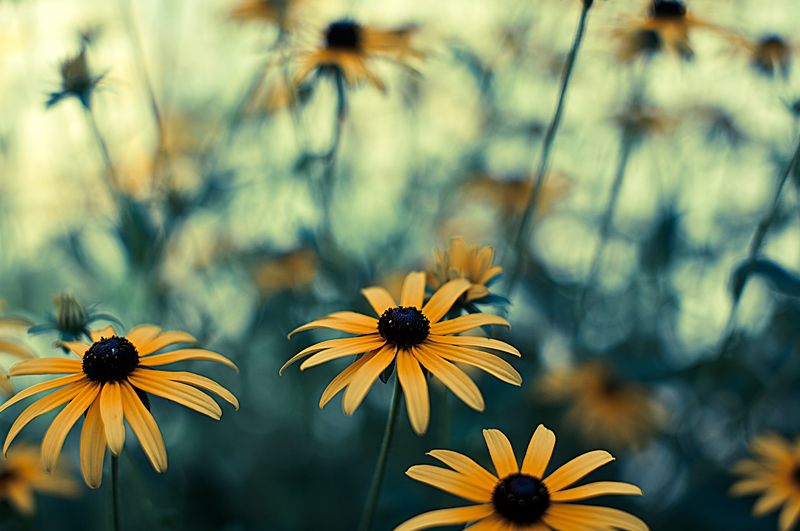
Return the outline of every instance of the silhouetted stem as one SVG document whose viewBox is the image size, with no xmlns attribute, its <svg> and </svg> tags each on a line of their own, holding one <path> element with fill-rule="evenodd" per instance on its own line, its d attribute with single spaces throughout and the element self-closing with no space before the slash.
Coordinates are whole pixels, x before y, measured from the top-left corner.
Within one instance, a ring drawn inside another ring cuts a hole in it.
<svg viewBox="0 0 800 531">
<path fill-rule="evenodd" d="M 112 489 L 112 507 L 113 529 L 115 531 L 121 531 L 120 499 L 119 486 L 119 457 L 112 454 L 111 459 Z"/>
</svg>

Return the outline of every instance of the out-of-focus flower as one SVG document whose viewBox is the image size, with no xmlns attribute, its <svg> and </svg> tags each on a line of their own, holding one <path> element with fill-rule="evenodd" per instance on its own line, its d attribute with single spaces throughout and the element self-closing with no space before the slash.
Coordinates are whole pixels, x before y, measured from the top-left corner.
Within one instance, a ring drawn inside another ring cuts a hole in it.
<svg viewBox="0 0 800 531">
<path fill-rule="evenodd" d="M 308 0 L 244 0 L 231 11 L 232 18 L 241 21 L 259 21 L 275 25 L 283 31 L 287 32 L 296 29 L 302 17 L 302 9 L 312 2 Z"/>
<path fill-rule="evenodd" d="M 0 354 L 8 354 L 18 359 L 27 359 L 35 357 L 35 354 L 25 346 L 13 340 L 0 338 Z M 4 370 L 0 369 L 0 392 L 6 395 L 13 395 L 16 391 L 7 374 Z"/>
<path fill-rule="evenodd" d="M 772 433 L 755 437 L 750 445 L 750 451 L 755 455 L 755 459 L 741 460 L 735 464 L 733 472 L 744 477 L 730 488 L 731 496 L 747 496 L 762 494 L 753 508 L 753 516 L 760 517 L 776 510 L 783 505 L 778 522 L 778 530 L 787 531 L 794 527 L 800 517 L 800 436 L 792 443 L 779 435 Z"/>
<path fill-rule="evenodd" d="M 784 77 L 788 76 L 792 57 L 795 50 L 792 44 L 787 40 L 777 35 L 766 35 L 757 40 L 753 40 L 738 36 L 731 39 L 735 46 L 746 51 L 754 69 L 767 76 L 772 77 L 779 74 Z"/>
<path fill-rule="evenodd" d="M 55 417 L 42 442 L 41 457 L 45 471 L 51 472 L 55 467 L 67 434 L 78 419 L 85 415 L 81 437 L 81 461 L 83 476 L 89 488 L 100 487 L 106 445 L 115 456 L 120 454 L 125 442 L 125 428 L 122 420 L 127 419 L 155 470 L 163 473 L 167 467 L 166 449 L 158 426 L 150 412 L 147 392 L 176 402 L 218 420 L 223 412 L 218 404 L 199 389 L 215 393 L 238 408 L 238 401 L 230 392 L 212 380 L 192 373 L 158 370 L 152 368 L 185 360 L 200 360 L 215 361 L 236 368 L 234 364 L 224 356 L 207 350 L 191 348 L 159 354 L 154 353 L 165 347 L 177 343 L 197 343 L 189 333 L 174 331 L 161 333 L 161 328 L 151 325 L 139 325 L 125 337 L 117 336 L 112 326 L 90 333 L 93 344 L 66 342 L 62 343 L 82 359 L 44 358 L 22 361 L 10 369 L 9 375 L 67 374 L 57 379 L 35 385 L 17 394 L 0 407 L 0 412 L 23 399 L 45 391 L 56 390 L 25 409 L 11 427 L 3 448 L 4 454 L 18 433 L 33 419 L 65 404 L 65 408 Z"/>
<path fill-rule="evenodd" d="M 51 93 L 50 98 L 46 103 L 46 107 L 51 107 L 66 97 L 71 96 L 77 97 L 88 110 L 91 106 L 91 98 L 94 90 L 98 82 L 102 79 L 103 75 L 93 76 L 90 72 L 86 56 L 86 47 L 84 43 L 77 55 L 68 58 L 62 61 L 60 68 L 62 81 L 62 91 Z"/>
<path fill-rule="evenodd" d="M 294 107 L 307 101 L 312 93 L 314 87 L 309 83 L 296 84 L 287 74 L 284 68 L 278 68 L 273 64 L 269 64 L 264 67 L 265 74 L 253 88 L 247 96 L 243 111 L 250 116 L 269 115 L 281 109 Z"/>
<path fill-rule="evenodd" d="M 680 119 L 698 120 L 707 131 L 708 140 L 722 139 L 732 146 L 737 146 L 746 140 L 747 136 L 745 132 L 741 129 L 735 117 L 730 113 L 721 107 L 710 105 L 699 105 L 689 107 L 683 112 L 684 116 Z"/>
<path fill-rule="evenodd" d="M 455 304 L 462 305 L 477 302 L 491 294 L 488 286 L 502 271 L 502 266 L 492 264 L 494 256 L 494 250 L 489 245 L 479 249 L 476 244 L 468 247 L 463 239 L 457 236 L 451 239 L 449 248 L 444 250 L 434 249 L 436 261 L 433 271 L 427 273 L 427 283 L 434 291 L 450 281 L 456 279 L 467 279 L 470 283 L 469 289 L 458 298 Z"/>
<path fill-rule="evenodd" d="M 89 326 L 96 321 L 101 320 L 111 321 L 119 324 L 118 320 L 109 314 L 97 313 L 83 305 L 74 293 L 70 291 L 61 293 L 53 297 L 57 310 L 56 314 L 47 316 L 48 322 L 31 327 L 28 331 L 32 335 L 52 331 L 59 331 L 59 339 L 63 341 L 74 341 L 84 337 L 89 338 Z"/>
<path fill-rule="evenodd" d="M 554 433 L 540 424 L 532 437 L 520 468 L 512 447 L 505 435 L 498 430 L 483 430 L 484 436 L 496 473 L 492 474 L 468 457 L 448 450 L 433 450 L 427 454 L 444 463 L 449 469 L 428 465 L 415 465 L 405 473 L 414 479 L 478 504 L 469 506 L 433 511 L 417 516 L 397 527 L 393 531 L 411 531 L 476 522 L 467 529 L 486 531 L 545 531 L 550 529 L 584 531 L 607 531 L 613 529 L 629 531 L 649 531 L 648 526 L 637 517 L 617 509 L 567 503 L 605 495 L 642 495 L 641 489 L 635 485 L 619 482 L 597 482 L 567 489 L 571 485 L 595 469 L 614 460 L 608 452 L 601 450 L 592 451 L 575 458 L 544 477 L 556 440 Z"/>
<path fill-rule="evenodd" d="M 389 30 L 363 26 L 351 20 L 340 20 L 330 24 L 324 31 L 322 44 L 312 51 L 301 52 L 296 56 L 299 62 L 294 77 L 296 83 L 302 82 L 314 71 L 319 70 L 323 72 L 339 72 L 348 86 L 353 86 L 366 80 L 380 90 L 385 92 L 385 85 L 372 71 L 368 64 L 371 59 L 382 58 L 396 63 L 410 70 L 414 70 L 408 60 L 422 58 L 423 54 L 413 46 L 412 40 L 418 26 L 409 25 Z"/>
<path fill-rule="evenodd" d="M 572 369 L 554 371 L 543 376 L 537 384 L 537 397 L 544 397 L 550 401 L 564 401 L 569 403 L 566 420 L 587 442 L 607 445 L 615 449 L 640 448 L 646 445 L 650 438 L 664 426 L 667 418 L 667 411 L 653 396 L 651 390 L 643 385 L 623 380 L 609 368 L 599 363 L 589 363 Z"/>
<path fill-rule="evenodd" d="M 253 279 L 255 284 L 264 296 L 269 297 L 275 293 L 285 290 L 298 290 L 308 287 L 316 277 L 318 269 L 318 261 L 317 256 L 313 251 L 306 249 L 299 249 L 289 253 L 266 260 L 253 272 Z"/>
<path fill-rule="evenodd" d="M 689 14 L 683 2 L 670 0 L 654 0 L 648 9 L 646 17 L 642 20 L 632 21 L 614 32 L 614 36 L 619 40 L 618 55 L 621 61 L 628 62 L 638 57 L 652 55 L 661 51 L 666 50 L 676 54 L 683 59 L 691 59 L 694 53 L 690 45 L 689 32 L 696 28 L 715 28 L 710 24 Z"/>
<path fill-rule="evenodd" d="M 464 186 L 465 199 L 487 201 L 495 204 L 499 212 L 506 220 L 517 220 L 519 215 L 527 206 L 533 186 L 533 179 L 528 175 L 515 179 L 498 180 L 487 174 L 479 174 L 468 181 Z M 546 215 L 552 213 L 555 205 L 568 195 L 571 184 L 571 179 L 563 174 L 555 172 L 549 172 L 543 183 L 538 202 L 537 215 Z"/>
<path fill-rule="evenodd" d="M 625 134 L 634 139 L 642 139 L 647 136 L 654 134 L 664 134 L 672 130 L 678 123 L 677 117 L 672 116 L 651 105 L 649 105 L 636 98 L 628 102 L 624 110 L 614 117 L 615 121 Z"/>
<path fill-rule="evenodd" d="M 57 469 L 52 473 L 45 472 L 42 468 L 38 449 L 28 444 L 18 444 L 7 456 L 3 461 L 0 470 L 0 499 L 6 500 L 19 513 L 28 517 L 35 513 L 35 501 L 34 494 L 37 492 L 60 497 L 73 497 L 79 494 L 80 490 L 79 484 L 71 479 L 61 468 Z"/>
<path fill-rule="evenodd" d="M 378 286 L 361 290 L 380 319 L 352 312 L 336 312 L 295 329 L 292 333 L 319 328 L 327 328 L 357 335 L 353 337 L 326 341 L 308 347 L 290 359 L 280 370 L 305 357 L 314 354 L 300 365 L 301 370 L 332 360 L 352 355 L 364 354 L 333 380 L 322 394 L 320 408 L 345 387 L 342 405 L 346 415 L 351 415 L 360 404 L 373 384 L 392 364 L 396 362 L 397 376 L 405 396 L 410 423 L 417 434 L 424 434 L 428 428 L 430 409 L 427 383 L 423 367 L 437 378 L 464 402 L 477 411 L 484 410 L 484 400 L 476 384 L 451 361 L 479 368 L 508 383 L 520 386 L 521 378 L 511 365 L 494 355 L 477 349 L 483 348 L 519 355 L 517 349 L 501 341 L 480 337 L 457 337 L 453 335 L 476 327 L 495 324 L 509 326 L 508 322 L 497 316 L 485 314 L 472 314 L 441 322 L 453 304 L 471 285 L 466 279 L 452 280 L 435 292 L 428 302 L 423 306 L 426 274 L 422 272 L 412 272 L 406 276 L 399 306 L 385 289 Z"/>
</svg>

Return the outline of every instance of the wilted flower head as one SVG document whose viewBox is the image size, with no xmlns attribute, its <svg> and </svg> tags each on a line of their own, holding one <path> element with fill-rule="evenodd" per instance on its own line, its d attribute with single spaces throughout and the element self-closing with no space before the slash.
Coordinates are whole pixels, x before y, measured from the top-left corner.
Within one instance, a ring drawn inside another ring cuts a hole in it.
<svg viewBox="0 0 800 531">
<path fill-rule="evenodd" d="M 434 290 L 438 289 L 449 281 L 457 279 L 465 279 L 470 282 L 470 286 L 457 300 L 454 304 L 463 306 L 486 298 L 491 294 L 488 286 L 502 271 L 502 266 L 492 264 L 494 253 L 493 247 L 487 246 L 479 249 L 477 244 L 468 247 L 463 239 L 459 237 L 453 237 L 449 247 L 443 251 L 434 248 L 436 263 L 433 270 L 427 273 L 427 285 Z"/>
<path fill-rule="evenodd" d="M 47 473 L 42 468 L 38 449 L 28 444 L 19 444 L 3 459 L 0 471 L 0 500 L 6 500 L 19 513 L 26 516 L 32 515 L 35 510 L 35 499 L 33 495 L 37 492 L 62 497 L 73 497 L 79 493 L 79 484 L 71 479 L 64 471 L 63 467 L 57 469 L 52 473 Z"/>
<path fill-rule="evenodd" d="M 120 324 L 116 318 L 108 314 L 95 312 L 84 305 L 73 292 L 69 291 L 58 294 L 53 297 L 57 310 L 55 315 L 48 315 L 48 322 L 31 327 L 28 331 L 32 335 L 52 331 L 59 331 L 59 339 L 63 341 L 74 341 L 83 337 L 90 338 L 89 325 L 98 320 L 105 320 Z"/>
<path fill-rule="evenodd" d="M 46 107 L 51 107 L 57 103 L 62 99 L 71 95 L 77 97 L 88 110 L 91 106 L 91 98 L 94 90 L 98 82 L 102 79 L 103 75 L 93 76 L 90 72 L 86 56 L 86 47 L 84 43 L 77 55 L 68 58 L 62 61 L 60 68 L 62 81 L 62 91 L 51 93 L 50 98 L 46 103 Z"/>
<path fill-rule="evenodd" d="M 779 74 L 784 77 L 788 76 L 790 63 L 793 52 L 792 46 L 787 41 L 776 35 L 768 35 L 753 43 L 749 43 L 748 47 L 751 52 L 751 61 L 754 68 L 764 74 L 771 77 Z"/>
</svg>

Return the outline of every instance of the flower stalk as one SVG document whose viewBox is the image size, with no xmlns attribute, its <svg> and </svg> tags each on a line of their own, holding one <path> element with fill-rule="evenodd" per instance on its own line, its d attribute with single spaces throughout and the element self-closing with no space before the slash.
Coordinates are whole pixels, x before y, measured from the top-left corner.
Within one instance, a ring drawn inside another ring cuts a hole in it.
<svg viewBox="0 0 800 531">
<path fill-rule="evenodd" d="M 120 465 L 119 460 L 119 456 L 112 454 L 111 459 L 112 489 L 112 508 L 113 530 L 116 531 L 121 531 L 120 499 L 119 482 L 119 471 Z"/>
</svg>

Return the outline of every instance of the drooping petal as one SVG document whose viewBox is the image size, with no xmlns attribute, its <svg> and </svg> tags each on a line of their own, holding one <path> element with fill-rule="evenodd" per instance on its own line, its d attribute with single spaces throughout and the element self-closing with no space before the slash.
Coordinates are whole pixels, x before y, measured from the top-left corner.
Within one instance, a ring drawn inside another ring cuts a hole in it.
<svg viewBox="0 0 800 531">
<path fill-rule="evenodd" d="M 134 390 L 128 382 L 122 382 L 121 392 L 124 414 L 155 470 L 160 473 L 167 469 L 167 456 L 163 438 L 157 424 L 150 413 L 141 401 Z"/>
<path fill-rule="evenodd" d="M 109 381 L 103 385 L 99 400 L 101 415 L 105 431 L 105 436 L 110 450 L 116 457 L 120 454 L 124 446 L 125 439 L 124 416 L 119 382 L 115 381 Z"/>
<path fill-rule="evenodd" d="M 378 334 L 371 334 L 366 336 L 344 338 L 325 341 L 308 347 L 294 356 L 283 365 L 279 371 L 279 376 L 290 365 L 299 360 L 316 352 L 328 349 L 339 351 L 339 349 L 350 350 L 352 354 L 357 354 L 371 349 L 360 350 L 363 345 L 370 345 L 380 340 L 383 344 L 386 341 Z"/>
<path fill-rule="evenodd" d="M 90 336 L 93 342 L 97 342 L 104 338 L 107 339 L 117 335 L 113 325 L 110 325 L 105 328 L 101 330 L 97 331 L 91 331 Z"/>
<path fill-rule="evenodd" d="M 394 531 L 417 531 L 434 527 L 468 523 L 477 520 L 490 516 L 495 511 L 492 504 L 479 505 L 446 509 L 433 511 L 421 514 L 407 521 L 394 529 Z"/>
<path fill-rule="evenodd" d="M 228 390 L 216 382 L 208 378 L 188 372 L 178 372 L 166 371 L 162 373 L 162 377 L 171 380 L 186 383 L 205 390 L 214 393 L 234 406 L 237 411 L 239 408 L 239 403 L 236 397 Z M 148 369 L 137 368 L 136 371 L 145 371 Z"/>
<path fill-rule="evenodd" d="M 176 343 L 190 343 L 195 344 L 199 341 L 190 334 L 180 331 L 169 331 L 161 334 L 143 344 L 136 344 L 137 350 L 140 356 L 145 356 L 157 351 L 166 346 Z"/>
<path fill-rule="evenodd" d="M 749 496 L 763 491 L 769 488 L 774 482 L 774 481 L 769 478 L 762 478 L 758 479 L 748 479 L 742 480 L 732 485 L 729 491 L 729 495 L 736 497 L 739 496 Z"/>
<path fill-rule="evenodd" d="M 483 411 L 485 404 L 481 393 L 476 384 L 459 368 L 430 351 L 424 343 L 412 347 L 413 353 L 420 363 L 464 402 L 469 406 L 478 411 Z"/>
<path fill-rule="evenodd" d="M 353 312 L 337 312 L 321 318 L 320 318 L 297 328 L 288 334 L 288 338 L 297 333 L 303 331 L 320 328 L 328 328 L 354 334 L 369 334 L 377 332 L 377 319 Z"/>
<path fill-rule="evenodd" d="M 468 457 L 453 451 L 445 450 L 431 450 L 427 455 L 435 458 L 462 474 L 479 487 L 486 490 L 492 491 L 498 483 L 498 478 L 493 475 Z"/>
<path fill-rule="evenodd" d="M 147 324 L 143 324 L 134 328 L 127 334 L 126 338 L 137 347 L 146 343 L 156 337 L 160 333 L 162 329 L 158 326 Z"/>
<path fill-rule="evenodd" d="M 454 319 L 435 323 L 431 325 L 430 334 L 435 335 L 446 335 L 464 332 L 464 331 L 481 326 L 494 325 L 500 325 L 510 327 L 510 325 L 504 318 L 490 314 L 470 314 L 468 315 L 463 315 Z"/>
<path fill-rule="evenodd" d="M 11 427 L 5 441 L 3 449 L 3 456 L 7 453 L 9 447 L 12 441 L 25 426 L 38 416 L 53 410 L 75 398 L 87 384 L 86 380 L 73 384 L 58 390 L 38 400 L 25 409 L 17 418 Z"/>
<path fill-rule="evenodd" d="M 378 351 L 376 350 L 368 353 L 354 362 L 338 375 L 325 389 L 320 400 L 319 408 L 323 408 L 327 402 L 343 389 L 348 386 L 358 371 L 376 355 Z"/>
<path fill-rule="evenodd" d="M 509 364 L 500 358 L 492 354 L 477 350 L 455 347 L 450 347 L 436 344 L 428 346 L 441 357 L 447 360 L 465 364 L 478 368 L 507 383 L 519 386 L 522 382 L 521 375 Z"/>
<path fill-rule="evenodd" d="M 100 410 L 100 401 L 95 400 L 88 409 L 81 433 L 80 452 L 82 474 L 87 485 L 91 488 L 100 488 L 103 470 L 103 464 L 106 446 L 105 428 L 102 421 Z"/>
<path fill-rule="evenodd" d="M 552 503 L 548 510 L 543 517 L 545 523 L 556 529 L 563 527 L 561 522 L 570 522 L 584 525 L 587 529 L 608 528 L 614 528 L 626 531 L 649 531 L 648 526 L 638 518 L 630 514 L 617 509 L 605 507 L 575 505 L 570 504 Z"/>
<path fill-rule="evenodd" d="M 415 432 L 420 436 L 426 432 L 429 424 L 430 408 L 427 382 L 417 360 L 405 349 L 399 349 L 397 356 L 397 376 L 404 393 L 409 420 Z"/>
<path fill-rule="evenodd" d="M 77 355 L 82 358 L 87 350 L 92 346 L 83 342 L 76 341 L 72 342 L 64 341 L 57 341 L 55 345 L 67 348 Z"/>
<path fill-rule="evenodd" d="M 773 511 L 783 503 L 786 501 L 790 494 L 787 489 L 772 487 L 766 490 L 762 496 L 758 499 L 753 508 L 752 512 L 755 517 L 761 517 Z"/>
<path fill-rule="evenodd" d="M 521 469 L 522 473 L 541 478 L 543 477 L 545 470 L 550 460 L 556 440 L 555 434 L 540 423 L 532 437 L 526 452 Z"/>
<path fill-rule="evenodd" d="M 431 323 L 436 323 L 445 316 L 455 302 L 471 285 L 469 281 L 465 279 L 456 279 L 448 282 L 436 291 L 422 310 L 423 314 L 429 319 Z"/>
<path fill-rule="evenodd" d="M 361 290 L 362 295 L 366 298 L 379 317 L 388 309 L 397 307 L 397 305 L 392 297 L 385 288 L 375 286 L 367 288 Z"/>
<path fill-rule="evenodd" d="M 451 470 L 429 465 L 417 465 L 407 469 L 406 474 L 412 478 L 473 502 L 482 503 L 490 502 L 492 498 L 492 490 L 479 487 L 469 480 L 469 476 Z"/>
<path fill-rule="evenodd" d="M 26 359 L 33 358 L 35 355 L 30 349 L 18 343 L 0 338 L 0 352 L 11 355 L 20 359 Z"/>
<path fill-rule="evenodd" d="M 9 371 L 10 376 L 32 375 L 80 373 L 82 370 L 82 363 L 80 360 L 60 358 L 37 358 L 33 359 L 24 360 L 15 364 Z"/>
<path fill-rule="evenodd" d="M 515 455 L 512 447 L 506 436 L 501 431 L 494 429 L 484 429 L 483 434 L 499 479 L 518 472 L 519 471 Z"/>
<path fill-rule="evenodd" d="M 403 284 L 401 294 L 401 306 L 408 307 L 413 307 L 422 310 L 423 305 L 426 277 L 425 272 L 411 272 L 406 277 Z M 435 322 L 432 318 L 430 322 Z"/>
<path fill-rule="evenodd" d="M 127 376 L 131 385 L 148 393 L 173 401 L 218 420 L 220 419 L 222 412 L 221 408 L 214 400 L 204 393 L 188 385 L 161 377 L 158 371 L 149 371 L 136 369 Z"/>
<path fill-rule="evenodd" d="M 66 436 L 73 426 L 98 396 L 101 386 L 100 382 L 87 381 L 77 396 L 70 401 L 67 405 L 56 417 L 47 431 L 43 439 L 41 448 L 43 468 L 48 472 L 52 472 L 55 467 Z"/>
<path fill-rule="evenodd" d="M 61 387 L 86 379 L 85 375 L 82 373 L 58 378 L 53 380 L 36 384 L 18 393 L 3 404 L 0 408 L 0 413 L 12 405 L 24 399 L 36 394 Z"/>
<path fill-rule="evenodd" d="M 552 494 L 568 486 L 577 481 L 595 469 L 614 460 L 614 457 L 607 452 L 602 450 L 596 450 L 582 455 L 573 459 L 560 467 L 543 481 Z"/>
<path fill-rule="evenodd" d="M 8 483 L 7 490 L 8 500 L 14 507 L 17 511 L 24 515 L 29 516 L 33 515 L 35 511 L 35 499 L 33 490 L 28 482 L 16 481 Z"/>
<path fill-rule="evenodd" d="M 551 500 L 560 502 L 580 500 L 605 495 L 642 495 L 642 491 L 638 486 L 621 482 L 595 482 L 570 489 L 558 491 L 551 495 Z"/>
<path fill-rule="evenodd" d="M 495 339 L 473 336 L 450 336 L 430 335 L 429 340 L 437 344 L 459 346 L 485 348 L 505 352 L 521 358 L 520 352 L 514 347 L 504 342 Z"/>
<path fill-rule="evenodd" d="M 1 393 L 9 396 L 12 395 L 16 392 L 16 388 L 14 386 L 11 382 L 9 376 L 0 368 L 0 391 Z"/>
<path fill-rule="evenodd" d="M 800 498 L 791 498 L 786 504 L 780 514 L 778 527 L 780 531 L 787 531 L 793 527 L 800 515 Z"/>
<path fill-rule="evenodd" d="M 387 344 L 378 351 L 375 356 L 365 363 L 353 377 L 344 394 L 342 403 L 343 409 L 346 415 L 352 415 L 355 410 L 360 404 L 375 381 L 391 362 L 394 358 L 396 353 L 397 347 Z"/>
<path fill-rule="evenodd" d="M 385 339 L 379 336 L 370 335 L 369 340 L 354 342 L 350 345 L 328 350 L 315 354 L 301 364 L 300 371 L 332 360 L 351 355 L 363 353 L 378 349 L 387 343 Z"/>
<path fill-rule="evenodd" d="M 164 365 L 181 361 L 194 360 L 215 361 L 229 366 L 239 372 L 238 367 L 230 360 L 224 356 L 214 352 L 202 349 L 182 349 L 167 353 L 151 355 L 140 358 L 140 366 L 151 367 Z"/>
</svg>

